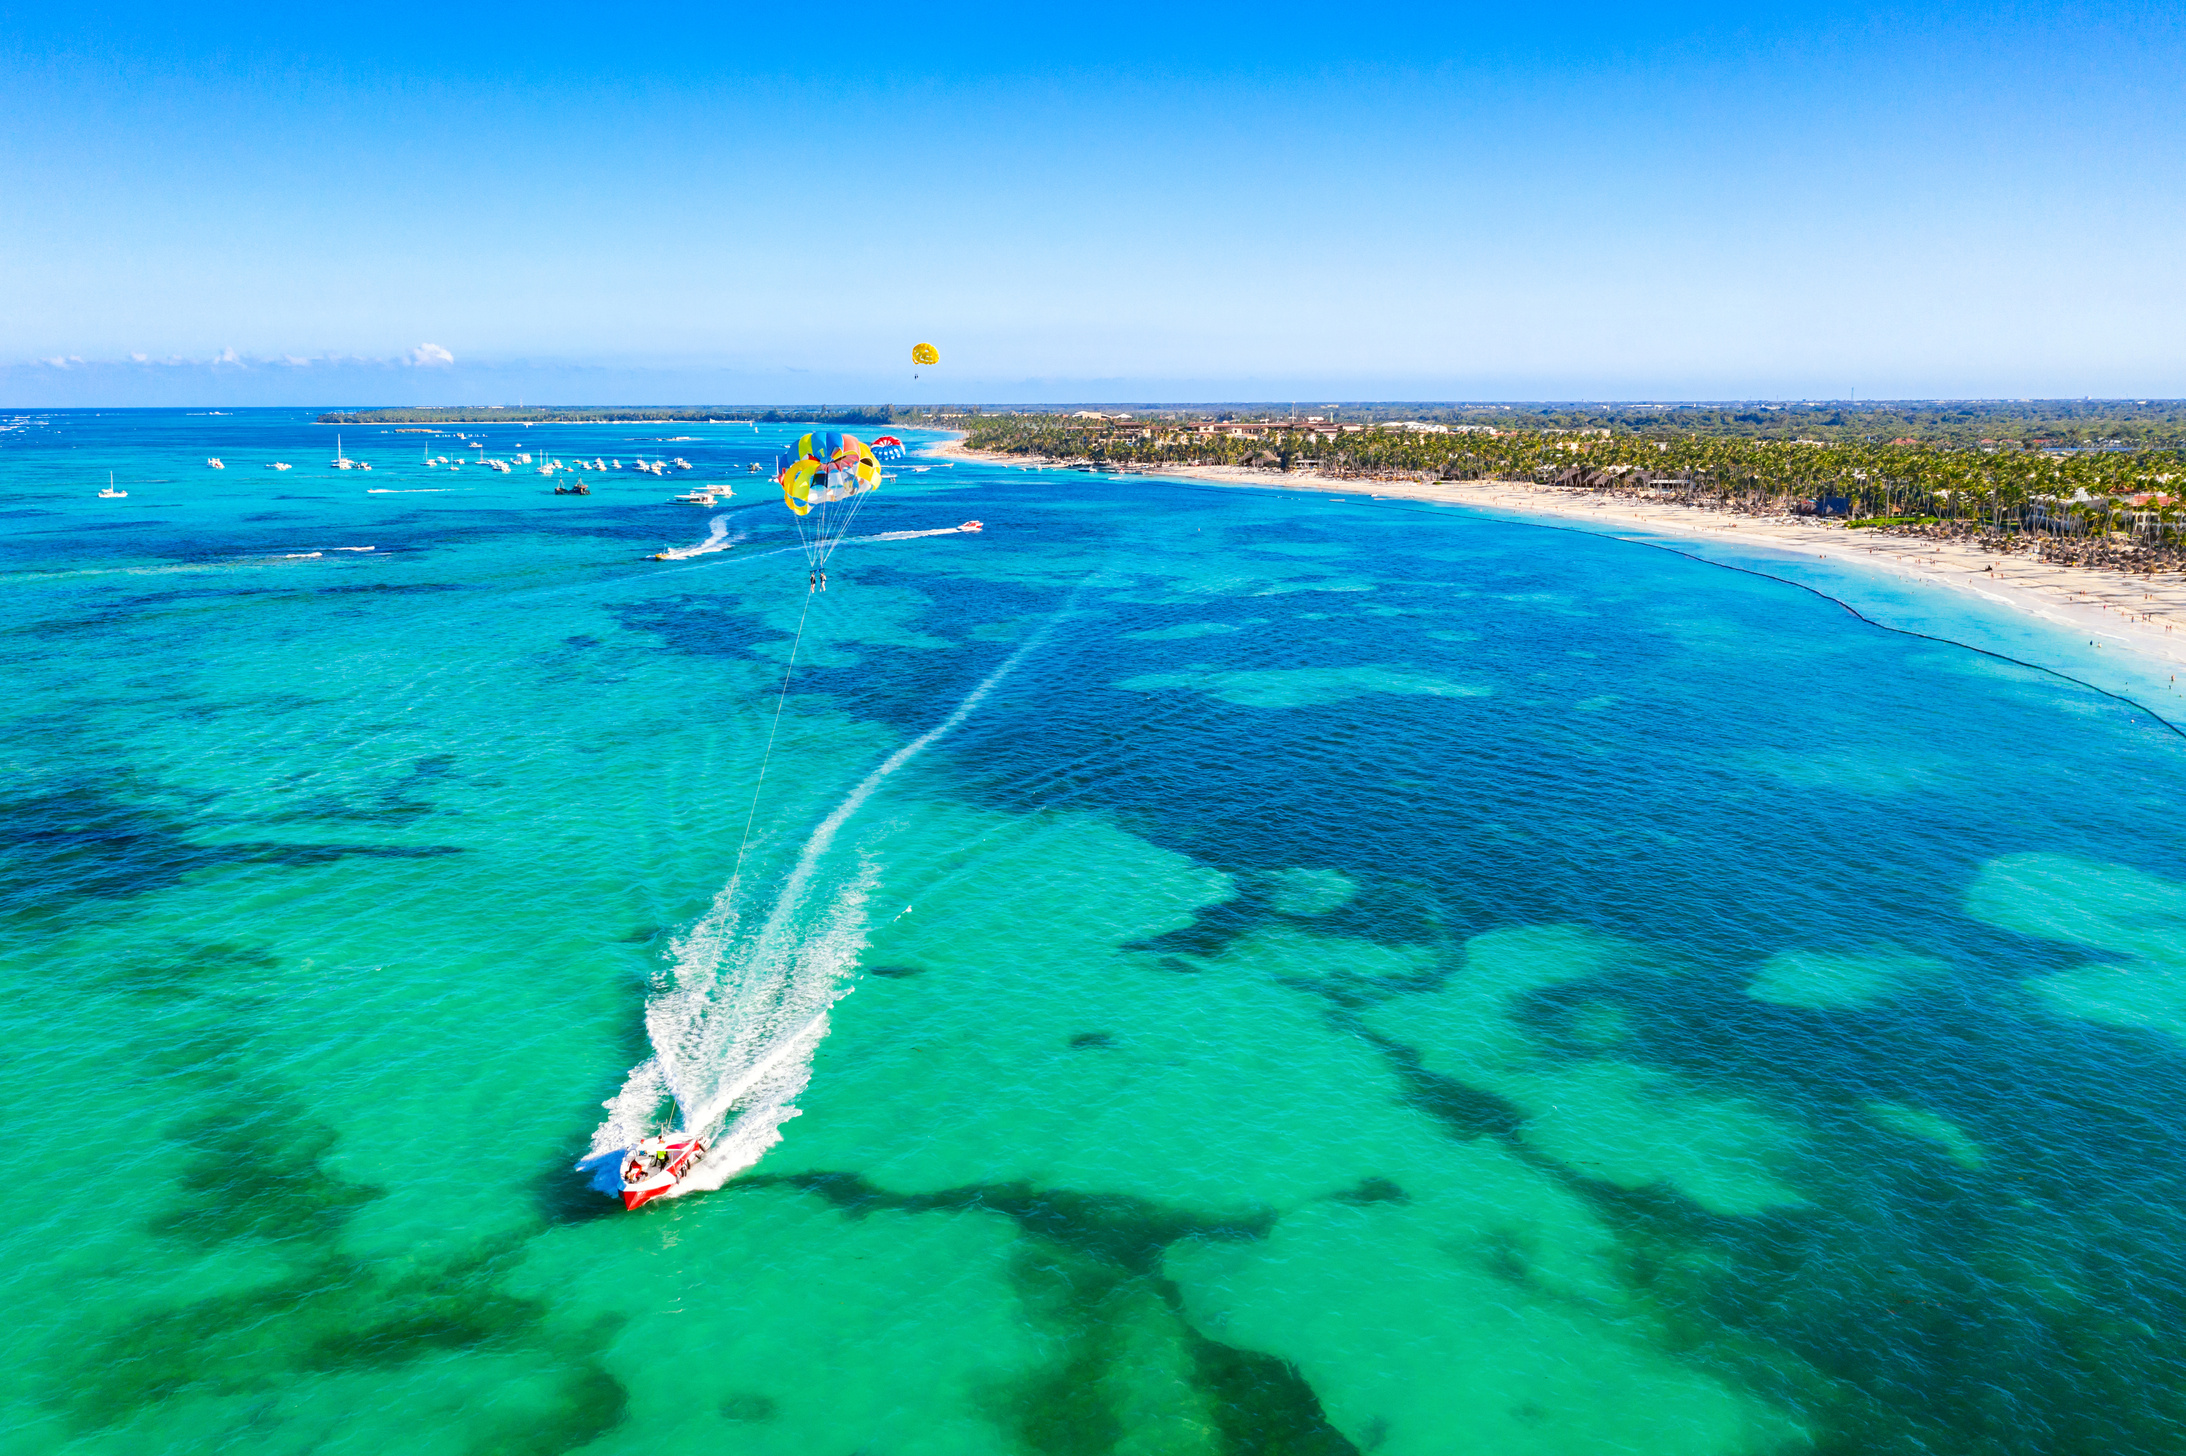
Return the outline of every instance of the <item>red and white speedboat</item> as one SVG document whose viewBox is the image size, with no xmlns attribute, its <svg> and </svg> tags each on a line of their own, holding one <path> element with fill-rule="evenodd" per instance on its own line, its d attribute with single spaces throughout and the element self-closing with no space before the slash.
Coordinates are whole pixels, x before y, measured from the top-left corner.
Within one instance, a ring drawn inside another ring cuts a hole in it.
<svg viewBox="0 0 2186 1456">
<path fill-rule="evenodd" d="M 626 1210 L 633 1210 L 676 1187 L 706 1155 L 708 1149 L 702 1139 L 686 1132 L 645 1139 L 626 1154 L 622 1166 L 621 1197 Z"/>
<path fill-rule="evenodd" d="M 980 532 L 983 528 L 983 522 L 973 519 L 961 524 L 957 530 L 964 532 Z"/>
</svg>

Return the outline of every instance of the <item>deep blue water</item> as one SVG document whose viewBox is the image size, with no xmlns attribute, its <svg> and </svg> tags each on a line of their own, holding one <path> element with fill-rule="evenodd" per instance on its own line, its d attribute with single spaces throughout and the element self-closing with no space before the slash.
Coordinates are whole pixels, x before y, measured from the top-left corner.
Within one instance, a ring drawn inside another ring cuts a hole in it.
<svg viewBox="0 0 2186 1456">
<path fill-rule="evenodd" d="M 13 1119 L 40 1145 L 7 1220 L 9 1442 L 24 1451 L 598 1451 L 662 1439 L 732 1452 L 2165 1452 L 2181 1449 L 2180 1111 L 2186 1044 L 2186 744 L 2140 708 L 2041 669 L 1881 629 L 1798 587 L 1628 541 L 1416 505 L 917 460 L 871 500 L 817 596 L 763 466 L 796 431 L 719 426 L 478 427 L 490 457 L 688 458 L 669 478 L 587 471 L 594 495 L 558 498 L 540 475 L 425 466 L 455 438 L 343 431 L 369 474 L 329 469 L 333 432 L 298 412 L 144 412 L 0 419 L 7 797 L 0 863 Z M 626 1215 L 570 1169 L 649 1118 L 727 1101 L 717 1185 Z M 2012 620 L 1750 555 L 1878 616 L 2135 692 L 2145 677 Z M 712 510 L 667 500 L 703 481 L 739 492 Z"/>
</svg>

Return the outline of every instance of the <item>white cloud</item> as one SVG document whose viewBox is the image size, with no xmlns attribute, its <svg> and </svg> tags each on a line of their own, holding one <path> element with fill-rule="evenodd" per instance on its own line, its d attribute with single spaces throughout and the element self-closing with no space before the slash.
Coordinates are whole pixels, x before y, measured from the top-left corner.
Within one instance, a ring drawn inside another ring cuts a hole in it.
<svg viewBox="0 0 2186 1456">
<path fill-rule="evenodd" d="M 235 348 L 231 346 L 222 351 L 212 362 L 216 365 L 224 364 L 245 367 L 244 361 Z"/>
<path fill-rule="evenodd" d="M 141 352 L 132 352 L 129 357 L 132 361 L 140 364 L 149 362 L 149 356 Z"/>
<path fill-rule="evenodd" d="M 421 343 L 409 356 L 409 363 L 414 366 L 423 367 L 445 367 L 454 364 L 454 357 L 451 352 L 439 345 L 430 343 Z"/>
</svg>

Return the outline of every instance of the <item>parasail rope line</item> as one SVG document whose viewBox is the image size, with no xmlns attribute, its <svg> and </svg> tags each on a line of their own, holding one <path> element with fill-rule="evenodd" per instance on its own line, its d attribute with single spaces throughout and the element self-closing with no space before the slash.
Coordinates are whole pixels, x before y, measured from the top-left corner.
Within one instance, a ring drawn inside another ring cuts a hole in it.
<svg viewBox="0 0 2186 1456">
<path fill-rule="evenodd" d="M 876 492 L 877 488 L 858 492 L 850 504 L 850 509 L 830 544 L 826 546 L 819 563 L 823 568 L 842 543 L 867 498 Z"/>
<path fill-rule="evenodd" d="M 762 759 L 743 831 L 728 893 L 729 904 L 733 903 L 763 787 L 801 640 L 802 631 L 814 594 L 809 588 L 798 622 Z"/>
</svg>

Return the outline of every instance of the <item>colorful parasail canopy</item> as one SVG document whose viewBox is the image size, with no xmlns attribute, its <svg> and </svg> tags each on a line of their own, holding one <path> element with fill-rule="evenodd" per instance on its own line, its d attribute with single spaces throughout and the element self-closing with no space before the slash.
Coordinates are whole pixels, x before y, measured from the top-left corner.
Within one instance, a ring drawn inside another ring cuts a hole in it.
<svg viewBox="0 0 2186 1456">
<path fill-rule="evenodd" d="M 788 508 L 801 517 L 809 513 L 815 503 L 824 504 L 848 500 L 861 492 L 876 489 L 880 482 L 879 462 L 871 447 L 855 437 L 834 432 L 811 432 L 799 438 L 789 462 L 778 476 Z"/>
<path fill-rule="evenodd" d="M 939 355 L 935 347 L 929 343 L 922 342 L 915 344 L 911 355 L 915 363 L 921 366 L 931 366 L 938 363 Z"/>
<path fill-rule="evenodd" d="M 814 431 L 799 438 L 777 476 L 787 508 L 794 514 L 809 563 L 816 568 L 823 567 L 865 499 L 881 482 L 880 462 L 871 446 L 853 436 L 830 431 Z"/>
</svg>

